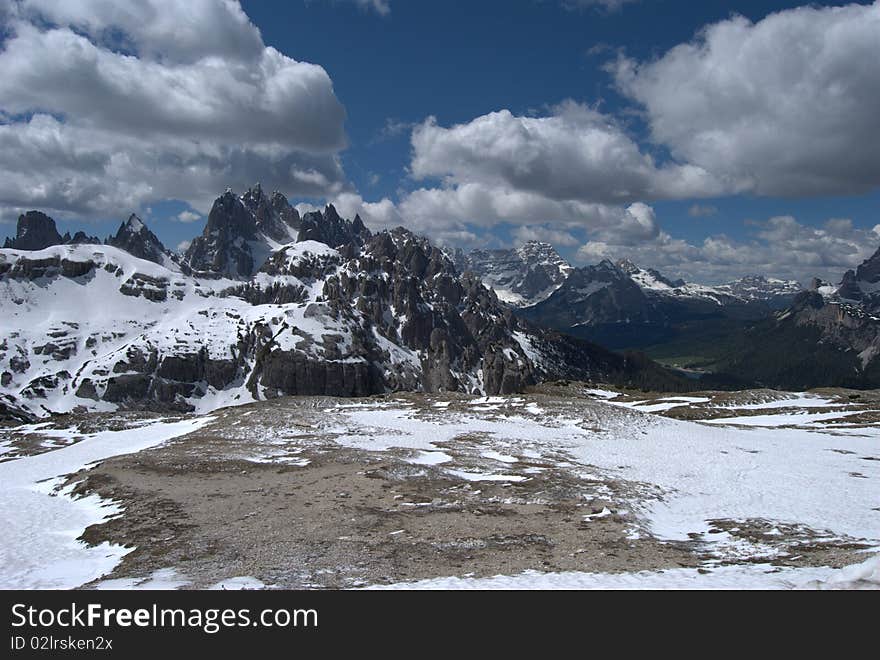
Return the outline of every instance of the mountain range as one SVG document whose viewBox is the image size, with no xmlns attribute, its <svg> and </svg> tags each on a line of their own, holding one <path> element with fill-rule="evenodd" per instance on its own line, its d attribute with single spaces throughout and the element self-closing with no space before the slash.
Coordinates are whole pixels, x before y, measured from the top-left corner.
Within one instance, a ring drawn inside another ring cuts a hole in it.
<svg viewBox="0 0 880 660">
<path fill-rule="evenodd" d="M 797 282 L 754 275 L 713 287 L 669 279 L 656 270 L 640 267 L 627 260 L 609 261 L 578 268 L 570 267 L 548 244 L 532 244 L 514 251 L 477 251 L 478 258 L 459 261 L 483 275 L 487 285 L 504 289 L 498 296 L 514 308 L 517 315 L 531 322 L 616 349 L 642 349 L 651 357 L 702 376 L 707 386 L 726 387 L 763 386 L 794 389 L 822 386 L 880 387 L 880 250 L 855 269 L 847 271 L 837 285 L 815 279 L 807 291 Z M 545 288 L 524 286 L 534 272 L 551 272 L 556 277 Z"/>
<path fill-rule="evenodd" d="M 112 238 L 75 242 L 59 235 L 51 218 L 35 211 L 20 216 L 16 235 L 0 253 L 0 303 L 4 309 L 0 347 L 0 413 L 22 419 L 79 409 L 106 410 L 129 407 L 180 410 L 201 410 L 289 394 L 360 396 L 399 391 L 455 391 L 486 394 L 509 393 L 546 379 L 604 380 L 625 385 L 674 389 L 690 387 L 682 377 L 642 357 L 622 355 L 520 318 L 472 273 L 462 274 L 442 250 L 404 228 L 372 233 L 359 219 L 341 219 L 333 205 L 301 216 L 280 193 L 267 195 L 257 186 L 238 196 L 229 190 L 215 200 L 203 232 L 181 256 L 170 252 L 137 216 L 131 215 Z"/>
<path fill-rule="evenodd" d="M 600 380 L 627 386 L 672 390 L 762 385 L 787 388 L 825 385 L 880 386 L 880 251 L 833 285 L 816 280 L 807 291 L 796 282 L 752 276 L 715 287 L 671 279 L 625 260 L 573 268 L 547 243 L 531 242 L 512 250 L 445 251 L 402 227 L 373 234 L 359 218 L 344 220 L 332 205 L 302 215 L 279 193 L 266 194 L 258 185 L 239 195 L 228 190 L 214 201 L 205 228 L 182 255 L 171 252 L 134 213 L 103 241 L 83 233 L 60 236 L 52 219 L 38 211 L 26 212 L 0 253 L 0 300 L 4 309 L 0 347 L 0 414 L 27 418 L 77 409 L 106 410 L 122 407 L 197 410 L 291 394 L 358 396 L 400 391 L 456 391 L 485 394 L 510 393 L 544 380 Z"/>
</svg>

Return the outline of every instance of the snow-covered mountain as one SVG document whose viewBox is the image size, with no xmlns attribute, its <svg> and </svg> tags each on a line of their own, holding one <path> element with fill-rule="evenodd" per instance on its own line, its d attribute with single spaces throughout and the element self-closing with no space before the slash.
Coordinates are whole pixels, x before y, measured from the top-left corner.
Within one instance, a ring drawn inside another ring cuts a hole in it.
<svg viewBox="0 0 880 660">
<path fill-rule="evenodd" d="M 776 309 L 787 307 L 803 289 L 798 281 L 769 278 L 759 275 L 750 275 L 713 288 L 749 302 L 764 302 Z"/>
<path fill-rule="evenodd" d="M 112 245 L 55 245 L 39 250 L 3 249 L 0 253 L 0 338 L 0 408 L 26 416 L 68 411 L 80 406 L 97 411 L 129 406 L 182 410 L 201 409 L 289 394 L 357 396 L 400 390 L 497 393 L 514 391 L 545 378 L 588 378 L 676 387 L 676 377 L 647 361 L 634 362 L 585 342 L 535 327 L 519 319 L 475 275 L 460 275 L 450 259 L 428 241 L 402 228 L 371 235 L 360 220 L 342 220 L 332 207 L 302 217 L 298 233 L 283 203 L 263 205 L 227 192 L 216 200 L 201 240 L 179 265 L 150 240 L 151 234 L 135 216 L 121 227 Z M 132 255 L 128 249 L 159 258 L 150 260 Z M 290 239 L 276 248 L 269 240 Z M 160 253 L 143 251 L 152 244 Z"/>
<path fill-rule="evenodd" d="M 628 260 L 624 259 L 617 262 L 616 266 L 630 277 L 647 296 L 662 300 L 664 298 L 675 300 L 689 299 L 695 301 L 702 301 L 722 306 L 727 305 L 740 305 L 751 300 L 764 300 L 756 295 L 751 298 L 746 298 L 734 292 L 731 285 L 724 285 L 716 287 L 692 283 L 688 283 L 681 279 L 673 281 L 664 276 L 656 270 L 651 268 L 645 269 L 638 266 Z"/>
<path fill-rule="evenodd" d="M 471 271 L 483 280 L 485 284 L 494 290 L 500 300 L 515 307 L 527 307 L 542 301 L 551 295 L 565 280 L 572 268 L 549 243 L 530 241 L 515 249 L 475 250 L 466 254 L 459 250 L 455 252 L 453 258 L 460 271 Z"/>
<path fill-rule="evenodd" d="M 710 286 L 669 279 L 653 268 L 643 268 L 624 258 L 613 264 L 607 260 L 586 268 L 576 269 L 566 262 L 550 244 L 531 241 L 518 248 L 510 250 L 475 250 L 467 254 L 457 249 L 452 256 L 459 269 L 472 271 L 494 290 L 501 300 L 515 308 L 528 308 L 545 301 L 561 288 L 568 278 L 576 274 L 568 290 L 573 291 L 574 303 L 582 303 L 588 296 L 598 295 L 588 307 L 586 316 L 576 322 L 590 325 L 600 316 L 604 322 L 613 316 L 616 320 L 658 318 L 646 306 L 660 307 L 669 303 L 677 307 L 682 303 L 696 305 L 707 303 L 720 306 L 760 305 L 765 312 L 787 306 L 802 289 L 798 282 L 753 275 L 719 286 Z M 622 281 L 629 279 L 644 295 L 644 299 L 632 292 L 632 287 Z M 613 284 L 611 290 L 599 293 Z M 609 296 L 618 302 L 608 301 Z"/>
<path fill-rule="evenodd" d="M 855 269 L 846 271 L 837 289 L 830 295 L 830 299 L 838 299 L 846 303 L 855 303 L 868 312 L 880 315 L 880 248 L 874 254 Z"/>
<path fill-rule="evenodd" d="M 749 301 L 720 288 L 687 283 L 681 280 L 672 281 L 653 269 L 644 269 L 627 260 L 614 263 L 606 259 L 595 265 L 573 269 L 561 286 L 542 302 L 520 312 L 527 319 L 565 331 L 574 331 L 583 336 L 592 336 L 589 328 L 621 325 L 641 327 L 646 338 L 649 333 L 645 326 L 665 326 L 689 320 L 721 316 L 730 313 L 760 315 L 767 313 L 766 308 L 749 310 Z"/>
<path fill-rule="evenodd" d="M 156 263 L 172 269 L 177 270 L 177 259 L 147 227 L 139 217 L 132 213 L 126 222 L 122 223 L 115 236 L 108 237 L 105 243 L 124 251 L 136 257 Z"/>
<path fill-rule="evenodd" d="M 300 220 L 298 212 L 289 205 L 283 196 L 267 198 L 258 185 L 239 197 L 229 189 L 213 203 L 202 235 L 193 239 L 182 259 L 182 264 L 187 271 L 202 277 L 250 277 L 256 273 L 272 251 L 296 239 Z"/>
</svg>

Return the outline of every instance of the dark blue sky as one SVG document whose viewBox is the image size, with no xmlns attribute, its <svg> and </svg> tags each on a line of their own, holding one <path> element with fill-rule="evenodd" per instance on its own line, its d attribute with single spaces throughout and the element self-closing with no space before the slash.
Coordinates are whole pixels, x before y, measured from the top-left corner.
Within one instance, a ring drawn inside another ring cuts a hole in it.
<svg viewBox="0 0 880 660">
<path fill-rule="evenodd" d="M 406 178 L 410 131 L 403 130 L 391 138 L 382 134 L 387 121 L 417 123 L 434 114 L 441 125 L 465 122 L 489 112 L 505 108 L 516 114 L 536 112 L 567 99 L 600 106 L 603 111 L 617 115 L 632 108 L 632 103 L 616 94 L 611 78 L 601 67 L 620 49 L 639 61 L 659 56 L 677 44 L 690 40 L 703 26 L 738 13 L 757 21 L 771 12 L 804 4 L 799 2 L 644 0 L 611 12 L 598 9 L 567 10 L 551 0 L 409 0 L 396 2 L 387 17 L 345 2 L 244 0 L 243 7 L 260 29 L 266 43 L 299 60 L 319 63 L 332 77 L 336 93 L 347 109 L 350 147 L 343 155 L 347 173 L 366 199 L 395 194 L 399 187 L 414 187 Z M 644 128 L 636 117 L 631 117 L 630 130 L 643 134 Z M 370 180 L 376 173 L 382 178 L 373 185 Z"/>
<path fill-rule="evenodd" d="M 619 116 L 632 111 L 632 103 L 615 92 L 612 80 L 602 67 L 620 49 L 637 60 L 651 59 L 692 38 L 703 26 L 739 14 L 757 22 L 769 14 L 805 3 L 758 0 L 720 1 L 642 0 L 610 12 L 598 9 L 567 10 L 552 0 L 397 0 L 386 17 L 345 2 L 272 2 L 264 0 L 245 0 L 242 7 L 261 29 L 265 42 L 297 59 L 320 63 L 333 78 L 336 94 L 347 108 L 350 145 L 343 155 L 346 172 L 366 200 L 396 195 L 399 189 L 411 189 L 418 185 L 407 177 L 410 147 L 408 130 L 391 137 L 382 134 L 387 121 L 417 123 L 434 114 L 442 126 L 465 122 L 485 113 L 505 108 L 517 115 L 539 110 L 570 98 L 590 105 L 599 104 L 602 111 Z M 859 227 L 871 227 L 880 222 L 880 193 L 850 197 L 771 198 L 746 195 L 698 201 L 718 208 L 718 214 L 699 222 L 686 213 L 695 200 L 654 202 L 661 224 L 675 236 L 695 240 L 720 231 L 734 237 L 745 237 L 750 226 L 742 221 L 794 214 L 801 223 L 819 225 L 830 217 L 848 217 Z M 640 120 L 632 115 L 628 128 L 641 136 L 646 132 Z"/>
<path fill-rule="evenodd" d="M 295 60 L 319 64 L 328 72 L 336 96 L 345 108 L 348 146 L 339 153 L 347 186 L 369 203 L 387 198 L 398 205 L 412 190 L 443 186 L 443 181 L 427 178 L 415 179 L 408 173 L 413 151 L 411 129 L 433 115 L 441 128 L 463 123 L 504 108 L 516 116 L 546 116 L 559 103 L 570 99 L 614 118 L 646 153 L 661 165 L 670 161 L 667 148 L 652 140 L 642 106 L 618 92 L 606 66 L 621 53 L 640 63 L 654 61 L 679 44 L 693 41 L 702 28 L 739 14 L 757 23 L 771 13 L 800 6 L 799 2 L 737 1 L 632 0 L 613 12 L 600 8 L 566 9 L 566 0 L 389 0 L 390 12 L 383 15 L 354 0 L 242 0 L 242 8 L 261 34 L 263 42 Z M 871 193 L 815 196 L 801 189 L 796 195 L 729 194 L 715 198 L 645 199 L 654 209 L 657 224 L 672 238 L 697 244 L 710 236 L 722 235 L 745 244 L 755 239 L 755 226 L 775 216 L 793 216 L 803 227 L 818 228 L 831 218 L 849 218 L 857 229 L 870 229 L 879 223 L 877 185 Z M 157 199 L 150 203 L 149 224 L 170 247 L 199 232 L 205 221 L 183 223 L 168 220 L 189 206 L 183 202 Z M 520 224 L 493 223 L 474 231 L 482 243 L 499 245 L 516 243 Z M 126 215 L 122 211 L 119 218 L 92 219 L 90 232 L 105 235 Z M 589 261 L 573 241 L 556 246 L 572 260 Z M 81 219 L 71 216 L 58 222 L 63 230 L 81 228 Z M 567 228 L 581 244 L 597 237 Z M 325 199 L 291 197 L 292 202 L 322 203 Z M 699 218 L 692 208 L 696 203 L 712 211 Z M 838 267 L 823 256 L 817 266 Z M 536 224 L 551 222 L 553 218 L 535 217 Z"/>
</svg>

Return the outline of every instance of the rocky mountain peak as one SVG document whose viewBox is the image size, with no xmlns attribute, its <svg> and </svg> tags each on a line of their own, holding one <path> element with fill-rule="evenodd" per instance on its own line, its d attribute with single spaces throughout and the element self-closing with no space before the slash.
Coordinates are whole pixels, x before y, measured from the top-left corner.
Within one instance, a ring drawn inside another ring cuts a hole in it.
<svg viewBox="0 0 880 660">
<path fill-rule="evenodd" d="M 146 226 L 140 218 L 136 214 L 132 213 L 123 227 L 129 232 L 135 234 L 140 233 L 146 230 Z"/>
<path fill-rule="evenodd" d="M 54 219 L 39 211 L 33 210 L 20 215 L 18 219 L 15 239 L 7 239 L 3 247 L 24 250 L 41 250 L 50 246 L 64 243 L 63 237 L 58 233 Z"/>
<path fill-rule="evenodd" d="M 539 260 L 554 262 L 564 261 L 553 246 L 548 243 L 535 240 L 530 240 L 525 243 L 516 250 L 519 255 L 525 260 L 535 262 Z"/>
<path fill-rule="evenodd" d="M 216 276 L 244 277 L 252 275 L 265 260 L 267 250 L 258 264 L 255 258 L 253 245 L 258 239 L 258 228 L 255 216 L 243 200 L 233 193 L 231 189 L 227 189 L 225 193 L 215 200 L 210 211 L 206 225 L 201 236 L 195 238 L 183 256 L 183 263 L 185 267 L 205 276 Z M 257 196 L 255 192 L 250 199 L 256 201 Z M 263 198 L 260 190 L 259 198 Z"/>
<path fill-rule="evenodd" d="M 856 271 L 850 269 L 846 271 L 837 290 L 837 295 L 844 300 L 857 301 L 861 300 L 863 296 L 858 277 Z"/>
<path fill-rule="evenodd" d="M 314 211 L 307 213 L 302 217 L 297 241 L 314 240 L 336 248 L 350 244 L 361 245 L 371 236 L 370 232 L 364 225 L 359 216 L 353 221 L 348 221 L 340 217 L 333 204 L 328 204 L 323 211 Z"/>
<path fill-rule="evenodd" d="M 101 244 L 102 241 L 97 237 L 87 235 L 83 230 L 79 230 L 71 237 L 68 232 L 64 234 L 63 241 L 64 243 L 73 245 L 82 244 Z"/>
<path fill-rule="evenodd" d="M 494 291 L 501 300 L 515 307 L 528 307 L 545 299 L 563 283 L 571 270 L 571 266 L 562 258 L 550 244 L 537 241 L 529 241 L 515 249 L 474 250 L 467 255 L 459 249 L 451 252 L 450 257 L 461 272 L 468 271 L 472 272 Z"/>
<path fill-rule="evenodd" d="M 631 275 L 640 271 L 640 269 L 635 263 L 630 260 L 626 258 L 622 258 L 617 261 L 616 264 L 618 268 Z"/>
<path fill-rule="evenodd" d="M 287 199 L 282 193 L 275 191 L 270 195 L 265 194 L 260 184 L 258 182 L 242 196 L 242 201 L 254 217 L 257 231 L 278 243 L 285 244 L 295 240 L 300 226 L 300 216 L 297 210 L 291 206 Z"/>
<path fill-rule="evenodd" d="M 629 274 L 609 259 L 606 258 L 601 260 L 597 265 L 588 267 L 592 269 L 596 272 L 602 272 L 607 273 L 617 278 L 624 277 Z"/>
<path fill-rule="evenodd" d="M 880 248 L 873 255 L 857 267 L 855 275 L 857 280 L 871 284 L 875 284 L 880 282 Z"/>
<path fill-rule="evenodd" d="M 139 258 L 163 265 L 166 265 L 171 262 L 171 254 L 157 237 L 136 214 L 131 214 L 126 222 L 121 224 L 115 236 L 108 237 L 106 244 L 123 250 Z"/>
<path fill-rule="evenodd" d="M 623 258 L 616 262 L 617 268 L 631 277 L 643 288 L 655 288 L 659 285 L 674 289 L 683 287 L 687 284 L 683 279 L 671 280 L 654 268 L 650 268 L 644 269 L 639 266 L 627 258 Z"/>
</svg>

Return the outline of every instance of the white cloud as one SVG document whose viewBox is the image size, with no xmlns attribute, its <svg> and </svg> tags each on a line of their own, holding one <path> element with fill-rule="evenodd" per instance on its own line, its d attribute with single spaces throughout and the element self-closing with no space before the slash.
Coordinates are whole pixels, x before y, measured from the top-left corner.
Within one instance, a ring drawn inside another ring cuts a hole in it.
<svg viewBox="0 0 880 660">
<path fill-rule="evenodd" d="M 831 219 L 818 228 L 801 224 L 792 216 L 777 216 L 761 222 L 749 222 L 751 230 L 749 239 L 737 240 L 723 234 L 711 236 L 694 243 L 672 237 L 661 229 L 652 240 L 626 243 L 609 236 L 587 242 L 577 252 L 578 259 L 584 263 L 593 263 L 603 258 L 628 258 L 644 266 L 657 268 L 669 276 L 700 282 L 723 282 L 751 273 L 795 279 L 806 283 L 813 275 L 837 282 L 845 270 L 855 267 L 878 248 L 878 234 L 873 230 L 855 228 L 850 219 Z"/>
<path fill-rule="evenodd" d="M 345 147 L 344 109 L 336 98 L 330 78 L 321 66 L 298 62 L 263 44 L 258 31 L 233 0 L 119 3 L 108 0 L 73 0 L 64 3 L 25 0 L 15 5 L 0 59 L 0 111 L 13 118 L 0 126 L 0 208 L 30 208 L 95 217 L 119 216 L 160 199 L 181 199 L 204 213 L 215 195 L 227 186 L 240 189 L 255 179 L 289 194 L 317 196 L 337 193 L 347 187 L 337 153 Z"/>
<path fill-rule="evenodd" d="M 405 224 L 395 204 L 386 197 L 377 202 L 366 202 L 358 193 L 343 193 L 335 197 L 332 201 L 338 212 L 344 218 L 352 219 L 359 214 L 363 222 L 372 230 L 396 227 Z"/>
<path fill-rule="evenodd" d="M 189 210 L 184 210 L 177 215 L 176 218 L 179 222 L 185 223 L 189 223 L 194 222 L 199 220 L 203 217 L 199 214 Z"/>
<path fill-rule="evenodd" d="M 442 128 L 432 116 L 414 129 L 412 135 L 413 155 L 410 170 L 414 179 L 438 179 L 439 186 L 419 188 L 402 196 L 396 208 L 407 225 L 431 235 L 467 226 L 490 227 L 497 224 L 536 225 L 551 223 L 584 229 L 631 242 L 656 236 L 658 231 L 651 210 L 641 200 L 715 194 L 721 190 L 714 180 L 699 168 L 673 163 L 658 166 L 650 155 L 643 153 L 618 122 L 589 107 L 569 101 L 555 107 L 545 116 L 516 116 L 507 110 L 490 113 L 463 124 Z"/>
<path fill-rule="evenodd" d="M 754 24 L 739 15 L 704 28 L 693 42 L 678 45 L 656 60 L 641 63 L 621 57 L 612 68 L 620 90 L 644 106 L 654 141 L 667 146 L 675 157 L 711 173 L 732 192 L 749 191 L 764 195 L 801 195 L 862 193 L 880 186 L 880 154 L 875 139 L 880 130 L 880 71 L 876 64 L 880 56 L 880 2 L 869 5 L 852 4 L 841 7 L 803 7 L 774 13 Z"/>
<path fill-rule="evenodd" d="M 353 0 L 357 5 L 363 9 L 371 10 L 383 16 L 386 16 L 390 14 L 390 4 L 389 0 Z"/>
<path fill-rule="evenodd" d="M 467 123 L 444 128 L 432 117 L 414 129 L 412 136 L 413 154 L 411 169 L 415 178 L 439 177 L 448 185 L 475 183 L 537 194 L 552 200 L 611 204 L 630 203 L 641 200 L 701 196 L 720 193 L 722 189 L 706 172 L 696 167 L 671 163 L 658 166 L 650 155 L 641 152 L 638 146 L 614 119 L 586 106 L 569 101 L 555 107 L 549 115 L 540 117 L 516 116 L 507 110 L 489 113 Z"/>
<path fill-rule="evenodd" d="M 188 248 L 192 245 L 190 240 L 184 240 L 177 244 L 177 252 L 181 254 L 185 253 Z"/>
<path fill-rule="evenodd" d="M 530 225 L 516 228 L 513 233 L 514 237 L 519 244 L 531 241 L 537 241 L 549 243 L 555 246 L 560 246 L 569 247 L 577 245 L 579 242 L 577 238 L 568 232 L 543 225 Z"/>
<path fill-rule="evenodd" d="M 121 2 L 115 0 L 22 0 L 18 4 L 23 18 L 33 19 L 42 17 L 57 25 L 70 26 L 107 45 L 127 47 L 150 59 L 171 59 L 177 62 L 193 62 L 210 55 L 220 56 L 225 58 L 250 60 L 259 57 L 264 48 L 259 31 L 249 20 L 236 0 L 139 0 L 135 2 Z"/>
</svg>

